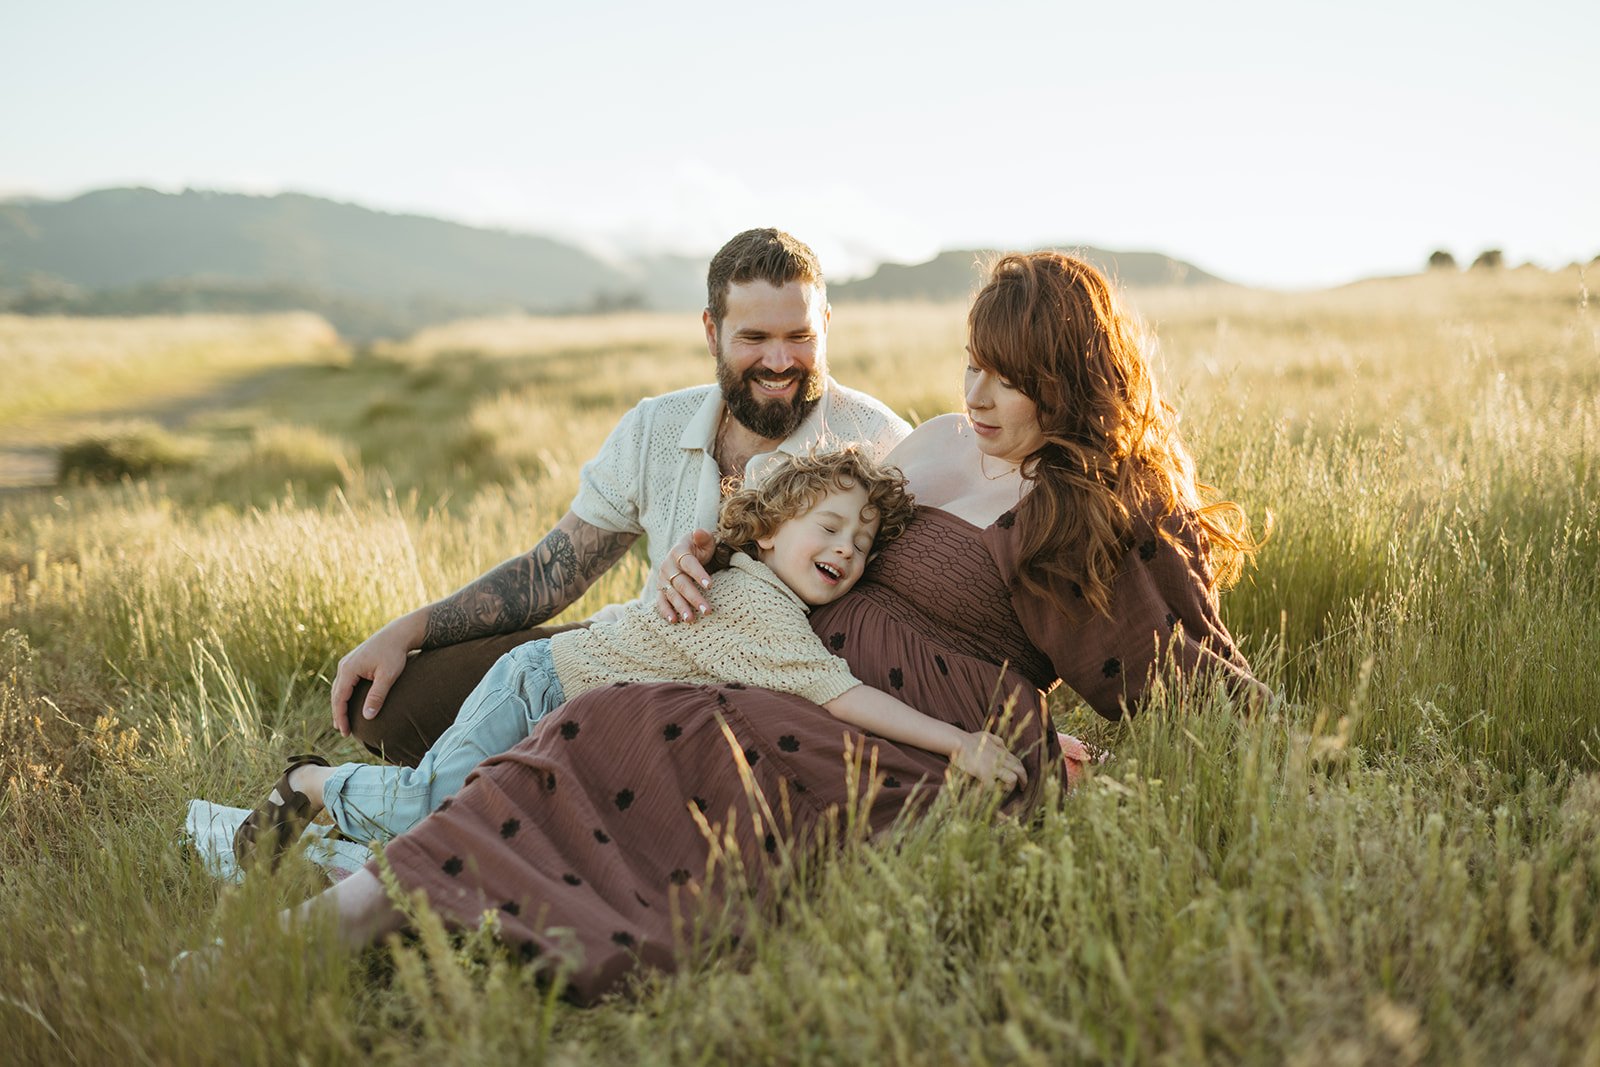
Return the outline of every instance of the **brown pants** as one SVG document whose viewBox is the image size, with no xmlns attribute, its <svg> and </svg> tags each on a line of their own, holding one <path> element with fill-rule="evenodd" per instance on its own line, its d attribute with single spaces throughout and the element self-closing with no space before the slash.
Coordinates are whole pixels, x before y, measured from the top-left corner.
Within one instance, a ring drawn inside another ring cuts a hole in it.
<svg viewBox="0 0 1600 1067">
<path fill-rule="evenodd" d="M 372 684 L 364 679 L 356 687 L 348 703 L 354 736 L 376 755 L 391 763 L 416 766 L 425 752 L 454 721 L 464 701 L 498 658 L 519 645 L 588 624 L 578 623 L 528 629 L 509 634 L 468 641 L 415 654 L 391 688 L 377 717 L 368 721 L 359 713 Z"/>
</svg>

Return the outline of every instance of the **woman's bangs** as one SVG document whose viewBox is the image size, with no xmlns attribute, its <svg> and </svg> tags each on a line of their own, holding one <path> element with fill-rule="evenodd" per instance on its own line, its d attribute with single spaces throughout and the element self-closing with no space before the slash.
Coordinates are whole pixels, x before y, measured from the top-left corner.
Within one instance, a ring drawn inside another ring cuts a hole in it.
<svg viewBox="0 0 1600 1067">
<path fill-rule="evenodd" d="M 979 296 L 969 314 L 968 333 L 968 353 L 974 364 L 1015 385 L 1021 386 L 1037 379 L 1039 369 L 1029 355 L 1032 340 L 1028 326 L 1028 313 L 1023 301 L 1023 294 L 997 280 Z"/>
</svg>

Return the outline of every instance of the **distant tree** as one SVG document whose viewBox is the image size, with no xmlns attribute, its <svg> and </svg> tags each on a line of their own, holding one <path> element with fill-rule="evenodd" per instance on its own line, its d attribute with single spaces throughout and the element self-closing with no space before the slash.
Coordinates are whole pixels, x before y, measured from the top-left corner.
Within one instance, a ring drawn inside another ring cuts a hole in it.
<svg viewBox="0 0 1600 1067">
<path fill-rule="evenodd" d="M 1427 261 L 1428 270 L 1458 270 L 1459 266 L 1454 256 L 1448 251 L 1441 249 L 1431 253 Z"/>
<path fill-rule="evenodd" d="M 643 292 L 634 289 L 622 292 L 602 291 L 595 294 L 585 310 L 589 313 L 606 314 L 618 312 L 643 310 L 648 307 L 648 301 Z"/>
<path fill-rule="evenodd" d="M 1472 269 L 1497 270 L 1504 266 L 1504 256 L 1502 251 L 1498 249 L 1489 249 L 1480 253 L 1472 264 Z"/>
<path fill-rule="evenodd" d="M 82 291 L 75 286 L 62 280 L 42 275 L 30 276 L 21 288 L 6 290 L 0 297 L 0 306 L 9 311 L 27 315 L 71 314 L 75 303 L 82 297 Z"/>
</svg>

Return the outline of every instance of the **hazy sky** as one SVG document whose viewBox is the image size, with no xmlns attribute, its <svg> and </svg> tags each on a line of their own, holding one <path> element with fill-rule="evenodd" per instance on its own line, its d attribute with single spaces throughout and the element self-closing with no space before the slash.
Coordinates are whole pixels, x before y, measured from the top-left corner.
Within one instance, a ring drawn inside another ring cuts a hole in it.
<svg viewBox="0 0 1600 1067">
<path fill-rule="evenodd" d="M 871 3 L 760 4 L 283 2 L 253 7 L 186 0 L 151 3 L 4 0 L 0 23 L 0 194 L 65 195 L 117 183 L 255 191 L 300 190 L 375 206 L 606 242 L 705 253 L 745 226 L 781 225 L 813 243 L 836 278 L 883 258 L 918 261 L 942 247 L 1023 246 L 1062 241 L 1171 253 L 1240 282 L 1297 287 L 1414 269 L 1438 246 L 1468 259 L 1487 246 L 1553 265 L 1600 254 L 1600 5 L 1596 0 L 1290 3 Z"/>
</svg>

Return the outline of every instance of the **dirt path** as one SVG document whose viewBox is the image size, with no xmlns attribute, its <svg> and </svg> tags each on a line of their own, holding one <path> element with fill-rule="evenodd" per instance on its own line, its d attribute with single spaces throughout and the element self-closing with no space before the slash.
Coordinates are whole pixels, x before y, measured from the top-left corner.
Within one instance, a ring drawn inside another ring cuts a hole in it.
<svg viewBox="0 0 1600 1067">
<path fill-rule="evenodd" d="M 170 431 L 182 431 L 203 415 L 249 405 L 280 388 L 288 378 L 305 370 L 303 366 L 276 366 L 241 376 L 217 380 L 195 391 L 141 400 L 133 404 L 45 416 L 20 418 L 0 427 L 0 494 L 54 486 L 57 480 L 57 459 L 61 447 L 105 425 L 137 420 L 154 423 Z"/>
</svg>

